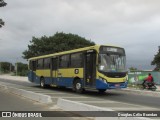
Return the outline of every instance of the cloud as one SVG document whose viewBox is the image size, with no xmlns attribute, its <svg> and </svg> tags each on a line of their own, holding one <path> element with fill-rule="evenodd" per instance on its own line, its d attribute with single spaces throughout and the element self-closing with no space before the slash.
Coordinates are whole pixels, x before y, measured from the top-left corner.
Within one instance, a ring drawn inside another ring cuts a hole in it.
<svg viewBox="0 0 160 120">
<path fill-rule="evenodd" d="M 156 54 L 158 50 L 160 35 L 160 1 L 158 0 L 99 0 L 58 0 L 48 0 L 42 1 L 36 0 L 32 1 L 26 0 L 13 0 L 15 1 L 6 0 L 7 6 L 3 8 L 0 8 L 0 17 L 5 21 L 5 25 L 0 31 L 0 54 L 5 56 L 9 58 L 21 57 L 24 50 L 27 49 L 27 45 L 28 45 L 33 36 L 39 37 L 45 35 L 49 36 L 54 34 L 58 31 L 62 31 L 68 33 L 73 33 L 92 40 L 98 44 L 113 44 L 124 47 L 126 49 L 127 57 L 127 62 L 128 66 L 137 66 L 142 65 L 143 68 L 147 69 L 151 69 L 150 62 L 152 61 L 154 54 Z M 1 56 L 0 60 L 3 58 Z"/>
</svg>

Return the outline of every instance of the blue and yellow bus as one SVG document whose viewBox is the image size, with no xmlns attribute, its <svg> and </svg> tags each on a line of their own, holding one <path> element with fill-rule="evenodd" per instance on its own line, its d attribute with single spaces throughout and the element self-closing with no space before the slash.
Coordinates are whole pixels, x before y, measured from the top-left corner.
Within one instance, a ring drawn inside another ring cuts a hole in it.
<svg viewBox="0 0 160 120">
<path fill-rule="evenodd" d="M 46 55 L 35 57 L 29 59 L 29 67 L 30 71 L 28 75 L 29 81 L 38 84 L 43 88 L 50 85 L 50 86 L 65 87 L 71 88 L 75 91 L 79 93 L 83 92 L 84 90 L 95 89 L 99 91 L 99 92 L 103 92 L 109 89 L 122 88 L 126 88 L 127 86 L 126 75 L 126 57 L 124 48 L 119 47 L 115 46 L 105 45 L 96 45 L 94 46 L 93 46 L 67 51 L 57 53 Z"/>
</svg>

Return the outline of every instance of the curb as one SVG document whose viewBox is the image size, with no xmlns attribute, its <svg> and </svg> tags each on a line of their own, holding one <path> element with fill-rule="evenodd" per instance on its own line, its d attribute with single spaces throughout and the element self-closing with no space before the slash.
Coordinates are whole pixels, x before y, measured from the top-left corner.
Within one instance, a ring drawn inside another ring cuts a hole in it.
<svg viewBox="0 0 160 120">
<path fill-rule="evenodd" d="M 7 88 L 8 87 L 4 85 L 0 85 L 0 89 L 2 89 L 6 90 Z"/>
<path fill-rule="evenodd" d="M 111 112 L 115 110 L 105 108 L 97 107 L 98 106 L 89 105 L 82 103 L 77 102 L 64 99 L 60 98 L 59 98 L 57 102 L 57 106 L 66 111 L 69 111 L 84 116 L 84 112 L 77 112 L 79 111 L 109 111 Z M 88 117 L 91 118 L 95 120 L 152 120 L 152 119 L 144 117 L 96 117 L 95 113 L 93 112 L 93 114 L 89 114 L 94 117 Z M 87 114 L 86 112 L 85 116 Z M 117 112 L 116 110 L 115 112 Z"/>
<path fill-rule="evenodd" d="M 89 105 L 82 103 L 77 102 L 64 99 L 60 98 L 59 98 L 57 102 L 57 106 L 59 107 L 65 111 L 69 111 L 74 113 L 74 111 L 77 113 L 79 113 L 75 111 L 113 111 L 115 110 L 105 108 L 97 107 L 98 106 Z M 5 85 L 0 84 L 0 89 L 3 89 L 14 94 L 16 94 L 33 100 L 43 103 L 51 103 L 53 102 L 51 98 L 51 96 L 45 95 L 39 93 L 31 92 L 33 91 L 28 91 L 21 89 L 10 87 L 9 87 Z M 96 120 L 112 120 L 110 119 L 115 120 L 151 120 L 153 119 L 142 117 L 98 117 L 94 116 L 96 117 L 90 117 L 88 118 L 92 118 Z M 129 93 L 131 92 L 135 93 L 135 91 L 127 90 L 123 90 L 126 91 Z M 144 91 L 147 92 L 152 92 L 150 91 Z M 139 92 L 143 93 L 140 91 L 139 91 Z M 81 115 L 80 112 L 79 115 Z M 136 91 L 138 91 L 137 89 Z M 159 95 L 160 97 L 160 94 Z M 83 114 L 82 115 L 83 117 Z"/>
<path fill-rule="evenodd" d="M 28 81 L 28 78 L 27 77 L 15 76 L 1 76 L 0 74 L 0 79 L 8 80 L 21 81 L 19 82 Z"/>
<path fill-rule="evenodd" d="M 81 103 L 74 101 L 64 99 L 60 98 L 59 98 L 57 102 L 57 105 L 64 110 L 69 111 L 113 111 L 115 110 L 105 108 L 97 107 L 98 106 L 89 105 L 82 103 Z"/>
<path fill-rule="evenodd" d="M 1 85 L 0 83 L 0 88 L 12 93 L 17 94 L 17 95 L 25 97 L 33 100 L 36 101 L 47 104 L 49 103 L 53 103 L 52 102 L 51 96 L 45 95 L 39 93 L 31 92 L 33 91 L 28 91 L 21 89 L 10 87 L 9 87 L 5 85 Z"/>
<path fill-rule="evenodd" d="M 127 88 L 123 89 L 120 89 L 122 90 L 118 92 L 120 92 L 133 93 L 131 94 L 138 95 L 151 96 L 156 97 L 160 97 L 160 91 L 150 91 L 148 90 L 149 91 L 135 89 Z M 8 79 L 7 76 L 0 76 L 1 79 L 11 80 L 22 81 L 23 82 L 24 81 L 28 81 L 27 78 L 27 77 L 13 76 L 8 76 Z M 159 90 L 160 90 L 160 86 L 158 86 Z"/>
</svg>

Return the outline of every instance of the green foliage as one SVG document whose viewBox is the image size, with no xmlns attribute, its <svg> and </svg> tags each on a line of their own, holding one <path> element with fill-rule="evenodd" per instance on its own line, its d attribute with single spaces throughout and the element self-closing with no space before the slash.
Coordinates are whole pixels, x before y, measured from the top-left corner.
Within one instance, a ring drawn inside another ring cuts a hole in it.
<svg viewBox="0 0 160 120">
<path fill-rule="evenodd" d="M 134 71 L 139 70 L 137 68 L 131 67 L 129 69 L 130 71 Z"/>
<path fill-rule="evenodd" d="M 4 23 L 2 19 L 0 19 L 0 29 L 4 24 Z"/>
<path fill-rule="evenodd" d="M 16 70 L 17 68 L 17 75 L 22 76 L 27 76 L 28 72 L 28 65 L 20 62 L 16 63 L 16 68 L 17 66 Z"/>
<path fill-rule="evenodd" d="M 8 4 L 3 1 L 5 0 L 0 0 L 0 7 L 3 7 L 7 5 Z"/>
<path fill-rule="evenodd" d="M 13 71 L 14 67 L 12 64 L 13 63 L 5 62 L 0 62 L 1 65 L 0 66 L 1 67 L 0 70 L 2 73 L 8 73 L 12 71 Z"/>
<path fill-rule="evenodd" d="M 160 48 L 158 52 L 156 55 L 155 54 L 153 61 L 152 60 L 151 65 L 156 65 L 155 71 L 159 71 L 160 69 Z"/>
<path fill-rule="evenodd" d="M 30 45 L 28 45 L 28 50 L 25 50 L 23 53 L 23 58 L 26 59 L 37 56 L 46 54 L 50 54 L 64 51 L 68 50 L 72 50 L 73 49 L 85 47 L 95 45 L 95 43 L 91 41 L 77 35 L 69 33 L 70 34 L 67 34 L 62 32 L 58 33 L 58 32 L 54 35 L 49 37 L 45 36 L 43 36 L 40 38 L 33 37 L 32 40 L 31 42 L 30 40 Z"/>
<path fill-rule="evenodd" d="M 0 0 L 0 7 L 3 7 L 7 5 L 7 3 L 6 3 L 2 0 Z M 0 29 L 4 24 L 4 22 L 1 18 L 0 21 Z"/>
<path fill-rule="evenodd" d="M 16 75 L 16 71 L 17 73 L 17 75 L 22 76 L 27 76 L 28 72 L 28 65 L 20 62 L 16 63 L 16 67 L 13 66 L 12 63 L 6 62 L 0 62 L 0 73 L 7 73 L 14 72 Z M 16 70 L 17 68 L 17 71 Z"/>
</svg>

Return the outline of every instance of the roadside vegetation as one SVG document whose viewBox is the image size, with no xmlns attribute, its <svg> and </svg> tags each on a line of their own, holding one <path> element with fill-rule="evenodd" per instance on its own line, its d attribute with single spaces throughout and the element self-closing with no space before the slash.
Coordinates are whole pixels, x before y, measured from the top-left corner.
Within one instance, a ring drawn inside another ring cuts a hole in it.
<svg viewBox="0 0 160 120">
<path fill-rule="evenodd" d="M 21 76 L 27 76 L 28 72 L 28 65 L 23 63 L 19 62 L 14 65 L 12 63 L 8 62 L 0 62 L 0 74 L 7 74 Z"/>
<path fill-rule="evenodd" d="M 156 66 L 154 70 L 155 71 L 160 71 L 160 46 L 159 49 L 157 53 L 154 57 L 153 62 L 152 60 L 151 65 L 155 65 Z"/>
<path fill-rule="evenodd" d="M 7 5 L 6 1 L 5 3 L 4 0 L 0 0 L 0 7 L 3 7 Z M 0 18 L 0 29 L 3 25 L 4 27 L 5 22 Z"/>
<path fill-rule="evenodd" d="M 45 36 L 45 35 L 39 38 L 35 37 L 32 37 L 32 41 L 31 39 L 29 46 L 28 44 L 28 49 L 26 50 L 22 53 L 24 55 L 22 56 L 24 59 L 28 59 L 32 57 L 48 54 L 51 54 L 64 51 L 70 50 L 74 49 L 79 48 L 90 46 L 92 46 L 96 44 L 90 40 L 88 40 L 83 37 L 77 36 L 79 35 L 68 33 L 58 32 L 53 35 L 54 36 L 48 36 L 50 37 Z M 14 65 L 12 63 L 6 62 L 0 62 L 0 74 L 10 74 L 20 76 L 27 76 L 28 72 L 28 65 L 24 63 L 19 62 Z"/>
<path fill-rule="evenodd" d="M 53 35 L 54 36 L 48 36 L 50 37 L 45 36 L 45 35 L 39 38 L 35 37 L 32 37 L 32 41 L 31 39 L 29 46 L 28 44 L 28 49 L 26 50 L 22 53 L 23 55 L 22 57 L 25 59 L 29 59 L 29 58 L 38 56 L 47 54 L 51 54 L 64 51 L 71 50 L 79 48 L 87 47 L 88 46 L 92 46 L 96 44 L 90 40 L 88 40 L 83 37 L 77 36 L 79 35 L 68 33 L 58 32 Z"/>
</svg>

